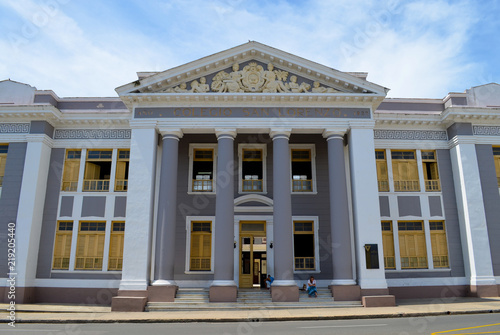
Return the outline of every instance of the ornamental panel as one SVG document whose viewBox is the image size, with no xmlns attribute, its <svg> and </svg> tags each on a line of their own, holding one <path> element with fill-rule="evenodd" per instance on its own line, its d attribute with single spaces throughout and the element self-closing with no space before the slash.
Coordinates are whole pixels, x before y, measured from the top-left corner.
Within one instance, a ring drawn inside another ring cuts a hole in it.
<svg viewBox="0 0 500 335">
<path fill-rule="evenodd" d="M 127 139 L 131 138 L 131 129 L 55 129 L 55 139 L 108 139 L 112 140 Z"/>
<path fill-rule="evenodd" d="M 29 133 L 30 129 L 30 123 L 0 123 L 0 133 Z"/>
<path fill-rule="evenodd" d="M 490 136 L 500 136 L 500 127 L 498 126 L 473 126 L 473 135 Z"/>
<path fill-rule="evenodd" d="M 419 130 L 374 130 L 374 139 L 404 140 L 430 140 L 447 141 L 447 136 L 446 131 Z"/>
</svg>

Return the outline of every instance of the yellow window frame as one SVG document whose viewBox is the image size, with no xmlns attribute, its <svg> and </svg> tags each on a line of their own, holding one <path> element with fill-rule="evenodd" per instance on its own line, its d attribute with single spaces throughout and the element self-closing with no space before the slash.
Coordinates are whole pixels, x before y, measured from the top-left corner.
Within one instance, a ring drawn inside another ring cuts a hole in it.
<svg viewBox="0 0 500 335">
<path fill-rule="evenodd" d="M 425 236 L 424 225 L 423 221 L 398 221 L 399 246 L 400 250 L 401 268 L 404 269 L 421 269 L 428 268 L 427 252 Z M 408 223 L 419 223 L 421 229 L 406 230 L 402 228 L 401 224 L 407 224 L 408 229 Z"/>
<path fill-rule="evenodd" d="M 194 148 L 193 151 L 193 161 L 213 161 L 214 159 L 214 149 L 212 148 Z M 204 157 L 197 158 L 197 153 L 199 152 L 209 152 L 211 153 L 211 157 L 210 158 Z"/>
<path fill-rule="evenodd" d="M 53 261 L 52 270 L 69 270 L 69 265 L 71 252 L 72 238 L 74 225 L 73 221 L 62 220 L 57 222 L 56 233 L 54 243 L 53 257 Z M 69 222 L 72 225 L 71 230 L 62 229 L 62 224 L 67 225 Z"/>
<path fill-rule="evenodd" d="M 108 270 L 112 271 L 113 270 L 118 271 L 122 270 L 123 263 L 123 259 L 124 237 L 125 221 L 113 221 L 111 225 L 110 240 L 108 262 Z M 115 225 L 119 227 L 116 228 L 120 228 L 120 230 L 115 230 Z M 121 227 L 123 223 L 123 231 Z"/>
<path fill-rule="evenodd" d="M 449 268 L 449 262 L 448 247 L 445 222 L 441 220 L 434 221 L 429 221 L 432 252 L 434 268 Z"/>
<path fill-rule="evenodd" d="M 191 221 L 190 238 L 190 258 L 189 267 L 190 271 L 211 271 L 212 257 L 212 221 Z M 210 231 L 194 231 L 194 226 L 198 223 L 204 224 L 209 223 Z"/>
<path fill-rule="evenodd" d="M 381 225 L 382 225 L 383 248 L 384 252 L 384 265 L 385 269 L 396 269 L 395 255 L 394 240 L 393 226 L 392 221 L 382 221 Z M 388 223 L 389 230 L 386 230 L 385 227 Z"/>
<path fill-rule="evenodd" d="M 80 270 L 102 270 L 102 266 L 104 253 L 105 233 L 106 225 L 106 221 L 95 221 L 83 220 L 79 222 L 79 228 L 77 242 L 77 246 L 75 264 L 75 269 Z M 93 223 L 100 224 L 104 223 L 104 230 L 94 230 L 82 231 L 82 223 Z"/>
</svg>

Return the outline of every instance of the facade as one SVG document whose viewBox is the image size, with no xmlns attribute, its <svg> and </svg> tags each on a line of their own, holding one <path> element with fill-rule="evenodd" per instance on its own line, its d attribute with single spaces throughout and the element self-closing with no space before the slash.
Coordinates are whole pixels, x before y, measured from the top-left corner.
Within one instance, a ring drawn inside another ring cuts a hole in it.
<svg viewBox="0 0 500 335">
<path fill-rule="evenodd" d="M 178 288 L 208 288 L 211 302 L 236 301 L 238 290 L 263 287 L 268 273 L 275 278 L 270 293 L 274 301 L 298 301 L 300 288 L 312 274 L 320 287 L 330 287 L 335 300 L 356 300 L 368 296 L 411 298 L 469 296 L 498 296 L 500 287 L 500 245 L 495 243 L 500 234 L 500 84 L 489 84 L 437 99 L 388 99 L 387 89 L 366 80 L 366 73 L 341 72 L 256 42 L 251 42 L 166 71 L 138 73 L 139 80 L 117 88 L 118 98 L 59 98 L 55 93 L 8 80 L 0 83 L 0 276 L 3 301 L 9 301 L 14 289 L 16 302 L 70 302 L 109 304 L 116 310 L 143 310 L 145 302 L 173 301 Z"/>
</svg>

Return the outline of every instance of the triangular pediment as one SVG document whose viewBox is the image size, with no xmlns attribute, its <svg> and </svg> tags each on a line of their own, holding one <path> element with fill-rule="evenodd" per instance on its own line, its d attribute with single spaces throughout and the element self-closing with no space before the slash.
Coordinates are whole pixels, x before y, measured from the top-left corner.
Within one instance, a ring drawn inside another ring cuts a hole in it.
<svg viewBox="0 0 500 335">
<path fill-rule="evenodd" d="M 162 72 L 154 73 L 140 73 L 139 80 L 115 89 L 120 96 L 129 95 L 195 95 L 232 93 L 243 94 L 263 93 L 280 94 L 343 94 L 366 95 L 385 97 L 388 89 L 365 80 L 363 74 L 355 74 L 339 71 L 268 46 L 252 41 L 244 44 Z"/>
</svg>

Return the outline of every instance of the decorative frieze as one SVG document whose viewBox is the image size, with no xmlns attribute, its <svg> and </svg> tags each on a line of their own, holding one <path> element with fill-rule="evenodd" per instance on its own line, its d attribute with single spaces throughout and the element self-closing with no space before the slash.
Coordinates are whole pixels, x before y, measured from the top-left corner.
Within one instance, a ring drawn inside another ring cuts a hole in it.
<svg viewBox="0 0 500 335">
<path fill-rule="evenodd" d="M 29 133 L 30 129 L 30 123 L 0 123 L 0 133 Z"/>
<path fill-rule="evenodd" d="M 491 136 L 500 136 L 500 127 L 498 126 L 488 126 L 476 125 L 478 126 L 473 126 L 473 133 L 474 135 Z"/>
<path fill-rule="evenodd" d="M 374 130 L 374 139 L 393 140 L 433 140 L 444 141 L 448 140 L 446 131 L 422 130 Z"/>
<path fill-rule="evenodd" d="M 108 139 L 112 140 L 127 139 L 131 138 L 131 129 L 56 129 L 54 138 L 57 139 Z"/>
</svg>

